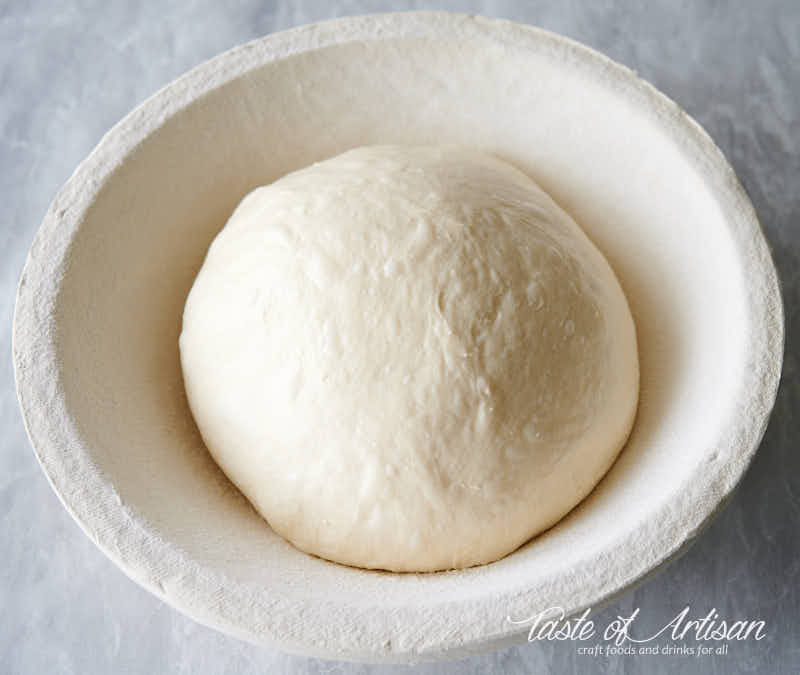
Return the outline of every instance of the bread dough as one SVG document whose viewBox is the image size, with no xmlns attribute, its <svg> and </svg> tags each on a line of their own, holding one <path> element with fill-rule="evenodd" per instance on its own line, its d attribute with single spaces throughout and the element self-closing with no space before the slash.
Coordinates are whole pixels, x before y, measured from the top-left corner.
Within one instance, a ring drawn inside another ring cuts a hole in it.
<svg viewBox="0 0 800 675">
<path fill-rule="evenodd" d="M 497 560 L 558 521 L 585 496 L 608 469 L 629 435 L 638 400 L 638 362 L 634 323 L 620 285 L 605 259 L 571 218 L 523 173 L 493 156 L 457 147 L 374 146 L 355 149 L 291 174 L 246 196 L 211 246 L 186 302 L 180 348 L 185 385 L 193 416 L 214 459 L 276 531 L 302 550 L 344 564 L 397 571 L 428 571 L 465 567 Z"/>
</svg>

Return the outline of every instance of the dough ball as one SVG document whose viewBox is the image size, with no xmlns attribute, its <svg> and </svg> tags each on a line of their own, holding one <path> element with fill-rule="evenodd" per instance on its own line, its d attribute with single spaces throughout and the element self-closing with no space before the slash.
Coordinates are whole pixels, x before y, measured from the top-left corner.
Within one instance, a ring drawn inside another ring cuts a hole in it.
<svg viewBox="0 0 800 675">
<path fill-rule="evenodd" d="M 631 429 L 638 400 L 638 362 L 634 324 L 622 291 L 609 264 L 573 220 L 524 174 L 492 156 L 463 148 L 374 146 L 356 149 L 293 173 L 246 196 L 212 244 L 185 305 L 180 348 L 186 391 L 195 420 L 213 457 L 275 531 L 306 552 L 349 565 L 398 571 L 428 571 L 467 567 L 499 559 L 555 523 L 589 493 L 616 458 Z"/>
</svg>

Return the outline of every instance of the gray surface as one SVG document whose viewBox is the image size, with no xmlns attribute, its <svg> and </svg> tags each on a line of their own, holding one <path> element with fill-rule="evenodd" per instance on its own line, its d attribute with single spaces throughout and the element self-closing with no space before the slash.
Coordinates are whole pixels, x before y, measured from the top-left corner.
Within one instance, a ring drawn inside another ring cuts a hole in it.
<svg viewBox="0 0 800 675">
<path fill-rule="evenodd" d="M 35 230 L 55 192 L 108 128 L 140 101 L 190 67 L 234 45 L 269 32 L 333 16 L 402 9 L 432 8 L 421 3 L 342 0 L 333 3 L 240 1 L 225 9 L 218 2 L 132 2 L 0 2 L 0 265 L 0 497 L 0 672 L 23 673 L 303 673 L 473 673 L 590 672 L 613 673 L 786 673 L 800 670 L 800 526 L 799 383 L 796 332 L 800 303 L 800 4 L 791 1 L 762 3 L 593 2 L 445 1 L 435 8 L 505 17 L 554 30 L 593 46 L 634 69 L 686 108 L 711 134 L 729 158 L 760 213 L 782 279 L 787 321 L 787 346 L 783 380 L 774 415 L 756 459 L 730 504 L 687 554 L 631 594 L 593 616 L 600 626 L 641 607 L 640 628 L 663 626 L 688 603 L 699 617 L 715 607 L 725 619 L 763 619 L 767 625 L 765 640 L 731 643 L 727 657 L 643 656 L 593 657 L 576 654 L 576 642 L 531 644 L 459 662 L 408 667 L 372 667 L 298 658 L 237 642 L 186 619 L 131 582 L 98 551 L 72 521 L 50 489 L 29 448 L 16 404 L 10 358 L 10 330 L 16 282 Z"/>
</svg>

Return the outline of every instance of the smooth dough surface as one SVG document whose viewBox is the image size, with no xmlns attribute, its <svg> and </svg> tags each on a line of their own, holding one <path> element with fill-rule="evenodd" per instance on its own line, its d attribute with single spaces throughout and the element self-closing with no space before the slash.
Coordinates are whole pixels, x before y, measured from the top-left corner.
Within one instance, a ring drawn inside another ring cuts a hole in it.
<svg viewBox="0 0 800 675">
<path fill-rule="evenodd" d="M 186 391 L 195 420 L 214 459 L 276 531 L 302 550 L 344 564 L 397 571 L 428 571 L 464 567 L 498 560 L 559 520 L 587 495 L 613 462 L 630 432 L 637 406 L 639 375 L 635 328 L 626 300 L 609 264 L 573 220 L 524 174 L 493 156 L 458 147 L 369 146 L 350 151 L 291 174 L 246 196 L 211 246 L 186 302 L 180 348 Z"/>
</svg>

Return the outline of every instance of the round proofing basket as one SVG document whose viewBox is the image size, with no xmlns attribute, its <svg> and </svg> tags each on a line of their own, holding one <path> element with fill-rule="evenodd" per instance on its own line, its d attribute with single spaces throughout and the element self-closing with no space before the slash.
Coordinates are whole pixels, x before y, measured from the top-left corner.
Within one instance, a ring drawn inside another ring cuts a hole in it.
<svg viewBox="0 0 800 675">
<path fill-rule="evenodd" d="M 57 195 L 37 235 L 21 279 L 15 315 L 13 353 L 19 398 L 31 442 L 45 473 L 65 506 L 97 546 L 135 581 L 195 620 L 249 641 L 297 653 L 366 661 L 409 661 L 460 656 L 526 639 L 528 617 L 555 606 L 569 615 L 613 598 L 675 556 L 711 518 L 739 481 L 759 444 L 775 397 L 782 361 L 783 319 L 776 273 L 754 211 L 730 167 L 708 136 L 673 103 L 628 70 L 584 46 L 545 31 L 504 21 L 438 13 L 410 13 L 341 19 L 280 33 L 240 46 L 192 70 L 143 103 L 110 131 Z M 177 346 L 183 303 L 212 238 L 248 190 L 313 162 L 366 143 L 463 143 L 498 155 L 527 172 L 576 219 L 611 262 L 627 294 L 638 330 L 642 399 L 633 433 L 621 456 L 592 494 L 556 526 L 497 563 L 465 570 L 432 574 L 394 574 L 348 568 L 301 553 L 272 532 L 208 457 L 185 402 Z"/>
</svg>

